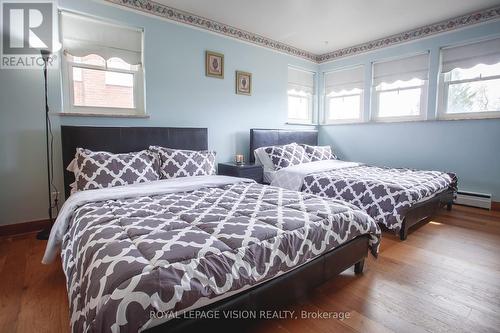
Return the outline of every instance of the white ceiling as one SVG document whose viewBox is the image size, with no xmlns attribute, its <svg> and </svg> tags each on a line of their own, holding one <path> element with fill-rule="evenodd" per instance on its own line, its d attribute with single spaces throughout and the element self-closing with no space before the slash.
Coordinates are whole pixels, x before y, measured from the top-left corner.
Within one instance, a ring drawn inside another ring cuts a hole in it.
<svg viewBox="0 0 500 333">
<path fill-rule="evenodd" d="M 336 0 L 156 0 L 157 2 L 267 37 L 316 54 L 322 54 L 342 48 L 373 40 L 443 20 L 500 4 L 500 0 Z"/>
</svg>

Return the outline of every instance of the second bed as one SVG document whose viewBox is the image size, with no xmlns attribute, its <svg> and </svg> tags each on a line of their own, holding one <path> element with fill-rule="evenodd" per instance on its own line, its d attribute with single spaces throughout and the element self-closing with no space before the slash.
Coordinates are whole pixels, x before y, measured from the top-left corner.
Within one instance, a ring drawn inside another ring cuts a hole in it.
<svg viewBox="0 0 500 333">
<path fill-rule="evenodd" d="M 437 209 L 445 205 L 451 209 L 457 182 L 456 174 L 444 172 L 370 166 L 361 163 L 341 161 L 327 149 L 318 146 L 318 131 L 302 131 L 271 129 L 251 129 L 250 134 L 250 161 L 263 165 L 265 181 L 271 185 L 318 195 L 351 203 L 364 210 L 380 224 L 399 235 L 402 241 L 407 238 L 409 228 L 434 214 Z M 306 151 L 307 158 L 303 158 L 302 150 Z"/>
</svg>

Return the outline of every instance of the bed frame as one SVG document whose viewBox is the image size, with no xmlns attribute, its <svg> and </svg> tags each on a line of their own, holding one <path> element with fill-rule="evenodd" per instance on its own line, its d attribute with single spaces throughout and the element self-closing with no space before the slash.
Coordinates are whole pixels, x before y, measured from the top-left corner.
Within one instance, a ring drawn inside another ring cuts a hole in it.
<svg viewBox="0 0 500 333">
<path fill-rule="evenodd" d="M 265 309 L 274 310 L 276 306 L 286 305 L 298 298 L 305 296 L 310 289 L 316 287 L 354 265 L 354 273 L 359 274 L 363 272 L 364 262 L 369 250 L 369 239 L 367 235 L 358 237 L 283 275 L 255 286 L 233 296 L 226 298 L 197 310 L 227 311 L 234 310 L 260 310 Z M 208 149 L 208 130 L 204 128 L 119 127 L 61 126 L 63 160 L 66 167 L 74 157 L 76 148 L 79 147 L 116 153 L 130 152 L 148 148 L 149 145 L 160 145 L 178 149 L 203 150 Z M 185 319 L 179 318 L 149 329 L 150 332 L 182 332 L 221 326 L 225 328 L 235 321 L 227 320 Z M 65 192 L 68 197 L 70 190 L 69 186 L 75 179 L 71 172 L 65 171 L 64 176 Z M 237 319 L 237 325 L 241 325 L 241 321 Z"/>
<path fill-rule="evenodd" d="M 364 265 L 364 260 L 367 254 L 368 242 L 368 236 L 364 235 L 354 239 L 289 272 L 236 295 L 196 310 L 223 312 L 232 310 L 249 311 L 256 311 L 286 309 L 290 310 L 290 304 L 299 299 L 306 297 L 310 290 L 319 286 L 354 265 L 354 274 L 362 274 Z M 179 318 L 147 330 L 147 332 L 170 332 L 225 332 L 234 326 L 234 331 L 241 330 L 242 320 L 196 320 Z"/>
<path fill-rule="evenodd" d="M 307 130 L 303 131 L 299 130 L 267 129 L 250 129 L 250 161 L 255 162 L 253 151 L 260 147 L 288 144 L 294 142 L 301 144 L 318 145 L 318 132 L 314 130 Z M 409 229 L 415 225 L 428 219 L 436 213 L 441 207 L 446 206 L 448 210 L 451 210 L 455 193 L 451 188 L 437 194 L 433 197 L 412 206 L 405 215 L 399 235 L 401 240 L 405 240 L 408 235 Z"/>
</svg>

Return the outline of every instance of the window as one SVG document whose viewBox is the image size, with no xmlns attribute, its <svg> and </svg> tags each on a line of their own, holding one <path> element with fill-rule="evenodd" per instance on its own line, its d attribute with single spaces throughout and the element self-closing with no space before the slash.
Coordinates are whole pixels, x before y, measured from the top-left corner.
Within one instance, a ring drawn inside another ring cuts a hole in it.
<svg viewBox="0 0 500 333">
<path fill-rule="evenodd" d="M 85 57 L 75 57 L 68 54 L 66 59 L 68 66 L 72 70 L 69 74 L 71 103 L 73 107 L 96 108 L 135 109 L 135 99 L 134 92 L 135 76 L 138 70 L 137 66 L 129 65 L 118 59 L 122 63 L 127 65 L 127 69 L 119 69 L 113 66 L 113 62 L 117 62 L 117 58 L 112 58 L 106 61 L 101 57 L 93 54 Z"/>
<path fill-rule="evenodd" d="M 439 117 L 444 119 L 500 117 L 500 38 L 461 46 L 443 49 L 441 53 L 441 60 Z"/>
<path fill-rule="evenodd" d="M 300 123 L 313 124 L 314 97 L 314 73 L 292 68 L 288 68 L 288 122 L 295 123 Z"/>
<path fill-rule="evenodd" d="M 340 70 L 325 74 L 325 123 L 357 122 L 362 121 L 364 100 L 363 96 L 364 86 L 364 66 L 358 66 L 358 67 Z"/>
<path fill-rule="evenodd" d="M 106 23 L 74 14 L 63 12 L 61 16 L 62 36 L 64 52 L 63 70 L 65 74 L 65 89 L 64 98 L 65 112 L 82 114 L 125 115 L 144 115 L 143 90 L 143 70 L 141 62 L 142 52 L 142 32 L 138 30 Z"/>
<path fill-rule="evenodd" d="M 417 120 L 425 119 L 426 115 L 427 93 L 429 66 L 429 58 L 428 53 L 400 59 L 374 63 L 373 68 L 373 110 L 372 119 L 379 121 L 394 121 Z"/>
</svg>

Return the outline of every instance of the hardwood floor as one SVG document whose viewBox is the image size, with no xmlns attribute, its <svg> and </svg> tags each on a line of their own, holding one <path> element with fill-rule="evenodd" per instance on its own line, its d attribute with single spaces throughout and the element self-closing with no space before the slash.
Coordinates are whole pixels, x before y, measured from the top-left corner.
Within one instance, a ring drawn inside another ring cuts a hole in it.
<svg viewBox="0 0 500 333">
<path fill-rule="evenodd" d="M 500 332 L 500 213 L 458 206 L 454 206 L 451 212 L 443 211 L 430 222 L 411 232 L 407 240 L 403 242 L 391 234 L 384 234 L 381 251 L 378 259 L 368 258 L 363 275 L 355 276 L 352 268 L 313 291 L 308 298 L 291 305 L 289 310 L 302 311 L 346 311 L 350 313 L 350 319 L 307 319 L 265 320 L 256 322 L 245 328 L 251 332 L 478 332 Z M 46 242 L 36 241 L 34 234 L 0 239 L 0 332 L 61 332 L 69 330 L 68 303 L 64 277 L 60 262 L 46 267 L 40 263 Z"/>
</svg>

